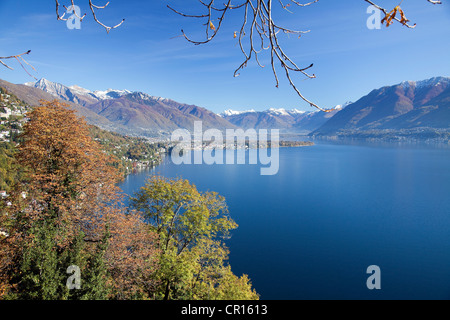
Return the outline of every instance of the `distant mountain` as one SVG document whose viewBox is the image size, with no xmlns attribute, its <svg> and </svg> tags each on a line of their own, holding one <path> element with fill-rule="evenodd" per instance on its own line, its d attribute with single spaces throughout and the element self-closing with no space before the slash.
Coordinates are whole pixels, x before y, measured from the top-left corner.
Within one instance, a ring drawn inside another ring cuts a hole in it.
<svg viewBox="0 0 450 320">
<path fill-rule="evenodd" d="M 319 111 L 315 112 L 308 112 L 295 109 L 291 110 L 281 109 L 276 109 L 272 108 L 268 110 L 258 112 L 253 110 L 247 111 L 238 111 L 228 110 L 222 113 L 220 116 L 237 126 L 246 129 L 279 129 L 284 132 L 295 133 L 308 133 L 317 129 L 337 113 L 348 105 L 350 103 L 345 103 L 347 104 L 336 106 L 332 112 L 328 113 Z"/>
<path fill-rule="evenodd" d="M 284 109 L 270 109 L 266 111 L 258 112 L 253 110 L 241 112 L 238 111 L 228 110 L 221 114 L 221 117 L 225 119 L 238 127 L 246 129 L 281 129 L 286 130 L 294 125 L 298 117 L 305 113 L 301 113 L 289 112 Z"/>
<path fill-rule="evenodd" d="M 204 129 L 213 128 L 222 129 L 231 128 L 235 128 L 235 126 L 216 114 L 206 109 L 197 106 L 180 103 L 169 99 L 152 96 L 142 92 L 134 92 L 127 90 L 117 90 L 109 89 L 105 91 L 92 91 L 76 86 L 67 86 L 44 79 L 42 79 L 34 83 L 27 83 L 24 85 L 33 88 L 39 89 L 59 99 L 74 103 L 82 106 L 121 128 L 125 128 L 137 135 L 147 135 L 151 136 L 159 134 L 167 134 L 176 129 L 181 128 L 192 130 L 195 121 L 202 121 Z"/>
<path fill-rule="evenodd" d="M 40 104 L 40 100 L 52 101 L 58 97 L 43 91 L 40 89 L 20 84 L 13 84 L 0 79 L 0 86 L 13 94 L 30 106 L 36 106 Z M 127 133 L 129 133 L 126 128 L 111 122 L 107 119 L 99 115 L 80 104 L 75 103 L 59 98 L 60 101 L 68 104 L 71 109 L 75 110 L 80 117 L 84 117 L 88 123 L 97 125 L 99 127 L 106 130 Z"/>
<path fill-rule="evenodd" d="M 293 127 L 294 131 L 306 132 L 310 133 L 318 129 L 337 114 L 347 107 L 349 105 L 353 103 L 347 102 L 342 105 L 338 105 L 330 112 L 325 112 L 321 111 L 311 112 L 307 114 L 303 117 L 299 119 Z"/>
<path fill-rule="evenodd" d="M 132 92 L 128 90 L 117 90 L 109 89 L 105 91 L 92 91 L 80 87 L 75 85 L 69 87 L 58 83 L 52 82 L 46 79 L 42 78 L 36 82 L 25 83 L 25 85 L 39 89 L 55 96 L 64 100 L 84 105 L 92 104 L 101 100 L 121 98 L 119 97 L 123 96 Z"/>
<path fill-rule="evenodd" d="M 355 131 L 392 130 L 398 130 L 422 128 L 450 129 L 450 78 L 436 77 L 422 81 L 408 81 L 392 86 L 387 86 L 373 91 L 334 116 L 322 126 L 310 135 L 321 136 L 333 135 Z"/>
<path fill-rule="evenodd" d="M 0 85 L 30 105 L 38 105 L 40 99 L 49 100 L 58 99 L 67 103 L 90 123 L 104 129 L 130 135 L 145 136 L 166 136 L 176 129 L 181 128 L 192 130 L 195 121 L 202 121 L 204 129 L 212 128 L 223 129 L 239 127 L 245 129 L 279 129 L 284 133 L 299 133 L 314 136 L 349 136 L 357 134 L 361 136 L 371 136 L 377 130 L 386 135 L 402 129 L 402 136 L 408 135 L 409 130 L 415 134 L 422 128 L 450 130 L 450 78 L 436 77 L 422 81 L 406 81 L 393 86 L 387 86 L 374 90 L 356 102 L 336 106 L 332 112 L 306 112 L 295 109 L 291 110 L 271 108 L 265 111 L 238 111 L 228 110 L 218 115 L 202 107 L 180 103 L 170 99 L 152 96 L 142 92 L 134 92 L 127 90 L 117 90 L 93 91 L 77 86 L 67 86 L 44 79 L 23 85 L 16 85 L 0 80 Z"/>
</svg>

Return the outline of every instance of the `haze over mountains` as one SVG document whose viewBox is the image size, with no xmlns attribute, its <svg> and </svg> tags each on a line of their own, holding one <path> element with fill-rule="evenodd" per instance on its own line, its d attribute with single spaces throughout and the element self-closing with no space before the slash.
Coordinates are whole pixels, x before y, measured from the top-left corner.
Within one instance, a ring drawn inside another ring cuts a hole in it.
<svg viewBox="0 0 450 320">
<path fill-rule="evenodd" d="M 155 137 L 169 134 L 174 130 L 180 128 L 191 130 L 195 121 L 202 121 L 204 129 L 215 128 L 221 130 L 232 128 L 255 129 L 280 129 L 282 133 L 290 133 L 309 134 L 313 136 L 329 136 L 350 135 L 361 132 L 389 130 L 408 130 L 420 128 L 432 128 L 450 131 L 450 78 L 436 77 L 422 81 L 407 81 L 397 85 L 389 86 L 374 90 L 356 102 L 337 106 L 329 113 L 312 110 L 307 112 L 294 109 L 290 110 L 271 108 L 265 111 L 238 111 L 228 110 L 219 115 L 198 106 L 185 104 L 164 98 L 152 96 L 146 93 L 127 90 L 118 90 L 92 91 L 76 86 L 67 86 L 44 79 L 34 82 L 15 85 L 0 79 L 0 85 L 30 105 L 38 105 L 40 99 L 49 100 L 58 99 L 67 103 L 90 123 L 98 126 L 104 129 L 130 135 Z"/>
</svg>

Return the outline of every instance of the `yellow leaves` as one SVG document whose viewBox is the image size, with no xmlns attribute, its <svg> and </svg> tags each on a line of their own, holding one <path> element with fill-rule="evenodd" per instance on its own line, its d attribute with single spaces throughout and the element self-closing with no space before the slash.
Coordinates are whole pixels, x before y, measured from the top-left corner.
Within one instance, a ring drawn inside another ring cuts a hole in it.
<svg viewBox="0 0 450 320">
<path fill-rule="evenodd" d="M 0 279 L 0 299 L 2 299 L 2 298 L 8 291 L 8 287 L 9 287 L 7 283 L 5 282 L 4 284 Z"/>
<path fill-rule="evenodd" d="M 212 22 L 211 20 L 209 24 L 210 29 L 216 31 L 216 28 Z"/>
<path fill-rule="evenodd" d="M 393 23 L 393 19 L 394 19 L 397 13 L 399 8 L 401 7 L 397 6 L 392 10 L 392 11 L 387 14 L 386 14 L 385 18 L 382 19 L 381 24 L 386 23 L 386 27 L 388 27 Z"/>
<path fill-rule="evenodd" d="M 386 14 L 386 16 L 382 19 L 381 24 L 386 23 L 386 27 L 388 27 L 392 24 L 394 20 L 398 20 L 402 25 L 407 25 L 407 24 L 410 20 L 406 18 L 406 17 L 403 10 L 401 9 L 400 4 L 393 9 L 393 10 Z M 400 14 L 400 19 L 396 18 L 397 14 Z"/>
<path fill-rule="evenodd" d="M 237 30 L 236 32 L 235 30 L 234 35 L 234 36 L 232 37 L 237 38 Z"/>
</svg>

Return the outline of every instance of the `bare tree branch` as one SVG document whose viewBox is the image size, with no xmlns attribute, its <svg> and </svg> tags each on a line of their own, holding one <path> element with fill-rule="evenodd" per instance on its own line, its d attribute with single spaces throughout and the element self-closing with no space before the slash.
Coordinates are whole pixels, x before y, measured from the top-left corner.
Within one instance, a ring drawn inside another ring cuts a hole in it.
<svg viewBox="0 0 450 320">
<path fill-rule="evenodd" d="M 96 17 L 95 9 L 102 9 L 106 8 L 109 4 L 109 2 L 108 2 L 103 6 L 97 6 L 92 3 L 92 0 L 89 0 L 89 5 L 93 16 L 95 21 L 100 25 L 106 29 L 107 33 L 111 32 L 109 31 L 111 30 L 119 27 L 124 23 L 125 19 L 122 19 L 122 21 L 114 26 L 111 27 L 107 26 L 98 20 L 97 15 Z"/>
<path fill-rule="evenodd" d="M 205 11 L 201 14 L 188 14 L 177 10 L 168 5 L 169 9 L 183 17 L 203 19 L 205 23 L 206 39 L 198 41 L 191 38 L 181 29 L 182 35 L 187 41 L 196 45 L 206 44 L 213 40 L 221 28 L 226 15 L 231 11 L 239 9 L 244 13 L 240 30 L 234 32 L 234 38 L 238 38 L 239 47 L 245 59 L 234 72 L 235 77 L 239 76 L 241 70 L 247 66 L 248 62 L 254 58 L 259 67 L 265 68 L 260 62 L 259 55 L 264 51 L 269 51 L 272 72 L 278 89 L 279 85 L 279 80 L 276 66 L 280 65 L 286 76 L 287 80 L 299 97 L 313 107 L 325 112 L 331 112 L 331 109 L 324 109 L 307 99 L 300 91 L 291 77 L 291 73 L 297 73 L 303 75 L 307 79 L 316 78 L 315 74 L 309 74 L 308 70 L 312 68 L 313 63 L 306 67 L 299 67 L 285 52 L 279 42 L 279 34 L 292 34 L 299 37 L 311 31 L 292 30 L 277 24 L 273 16 L 273 0 L 241 0 L 234 4 L 230 0 L 216 7 L 214 0 L 198 0 Z M 369 0 L 363 0 L 382 11 L 385 15 L 384 21 L 388 27 L 394 20 L 409 28 L 415 28 L 409 22 L 400 6 L 401 2 L 391 12 Z M 301 3 L 295 0 L 290 0 L 285 4 L 282 0 L 278 0 L 279 5 L 287 12 L 292 13 L 288 8 L 295 6 L 304 8 L 314 4 L 320 0 L 311 1 L 307 3 Z M 442 4 L 437 0 L 426 0 L 433 4 Z"/>
<path fill-rule="evenodd" d="M 27 69 L 23 64 L 24 63 L 30 67 L 36 72 L 36 69 L 23 58 L 24 55 L 27 55 L 31 53 L 31 50 L 28 50 L 28 51 L 21 54 L 3 57 L 0 57 L 0 64 L 11 70 L 15 70 L 3 61 L 3 60 L 14 59 L 16 59 L 21 66 L 29 76 L 37 80 L 37 78 L 30 74 L 30 73 Z"/>
<path fill-rule="evenodd" d="M 98 19 L 96 14 L 96 10 L 104 9 L 108 6 L 110 2 L 108 2 L 104 5 L 102 6 L 96 5 L 91 1 L 93 0 L 89 0 L 89 6 L 92 13 L 92 15 L 96 23 L 104 27 L 108 34 L 112 29 L 114 29 L 119 27 L 124 23 L 125 19 L 124 19 L 119 23 L 113 26 L 108 26 L 103 23 Z M 71 0 L 71 7 L 67 8 L 65 5 L 63 6 L 66 10 L 66 12 L 61 15 L 59 13 L 59 9 L 60 5 L 58 0 L 55 0 L 56 6 L 56 12 L 57 20 L 67 21 L 68 19 L 69 18 L 64 18 L 66 13 L 70 11 L 75 15 L 75 17 L 81 21 L 86 17 L 86 13 L 82 16 L 81 17 L 76 13 L 74 0 Z M 71 8 L 71 10 L 68 9 Z"/>
</svg>

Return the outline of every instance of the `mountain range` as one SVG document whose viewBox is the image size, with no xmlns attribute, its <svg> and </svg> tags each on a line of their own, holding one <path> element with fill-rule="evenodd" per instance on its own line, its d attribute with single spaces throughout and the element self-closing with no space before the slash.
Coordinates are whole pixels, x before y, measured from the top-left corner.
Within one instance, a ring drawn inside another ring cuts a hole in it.
<svg viewBox="0 0 450 320">
<path fill-rule="evenodd" d="M 256 111 L 252 110 L 248 111 L 238 111 L 228 110 L 219 115 L 238 127 L 246 129 L 279 129 L 286 133 L 297 133 L 306 134 L 317 129 L 339 112 L 352 103 L 348 101 L 346 104 L 337 106 L 330 112 L 314 111 L 308 112 L 295 109 L 291 110 L 271 108 L 265 111 Z"/>
<path fill-rule="evenodd" d="M 150 136 L 167 133 L 179 128 L 192 130 L 194 121 L 203 121 L 203 129 L 214 128 L 221 130 L 230 128 L 259 129 L 278 129 L 286 133 L 308 133 L 318 128 L 348 104 L 338 106 L 330 113 L 301 111 L 296 109 L 290 110 L 272 108 L 265 111 L 253 111 L 244 112 L 228 110 L 219 115 L 198 106 L 180 103 L 173 100 L 154 96 L 141 92 L 135 92 L 128 90 L 116 90 L 110 89 L 103 91 L 92 91 L 76 86 L 67 86 L 44 79 L 37 81 L 18 86 L 38 89 L 63 101 L 68 102 L 94 113 L 103 120 L 99 123 L 108 123 L 109 127 L 113 126 L 115 131 Z M 95 124 L 100 119 L 94 119 Z"/>
<path fill-rule="evenodd" d="M 335 107 L 331 112 L 290 110 L 273 108 L 263 111 L 238 111 L 228 110 L 220 114 L 216 114 L 202 107 L 177 102 L 173 100 L 154 96 L 141 92 L 135 92 L 128 90 L 118 90 L 92 91 L 76 86 L 67 86 L 44 79 L 26 84 L 13 84 L 0 79 L 0 86 L 12 93 L 29 105 L 38 105 L 40 100 L 52 100 L 57 99 L 67 104 L 90 123 L 107 130 L 129 135 L 153 137 L 167 136 L 172 131 L 179 128 L 191 130 L 195 121 L 203 121 L 203 129 L 214 128 L 221 130 L 230 128 L 257 129 L 280 129 L 282 133 L 308 134 L 313 137 L 328 136 L 351 135 L 357 132 L 371 132 L 375 130 L 405 130 L 421 128 L 432 128 L 450 130 L 450 78 L 436 77 L 427 80 L 419 81 L 408 81 L 374 90 L 354 103 L 349 102 Z"/>
<path fill-rule="evenodd" d="M 83 107 L 103 118 L 117 127 L 119 131 L 128 131 L 137 135 L 150 136 L 154 136 L 163 133 L 167 133 L 179 128 L 184 128 L 192 131 L 194 121 L 202 121 L 205 129 L 212 128 L 223 129 L 230 128 L 234 128 L 234 126 L 216 114 L 204 108 L 193 105 L 184 104 L 168 99 L 153 96 L 140 92 L 134 92 L 127 90 L 117 90 L 109 89 L 105 91 L 92 91 L 76 86 L 67 86 L 44 79 L 42 79 L 34 83 L 27 83 L 23 85 L 27 87 L 41 90 L 61 100 L 70 102 Z"/>
<path fill-rule="evenodd" d="M 311 136 L 325 136 L 345 134 L 349 132 L 383 130 L 404 130 L 422 128 L 450 129 L 450 78 L 442 77 L 436 77 L 427 80 L 419 81 L 406 81 L 396 85 L 384 87 L 374 90 L 356 102 L 348 106 L 312 133 Z"/>
</svg>

